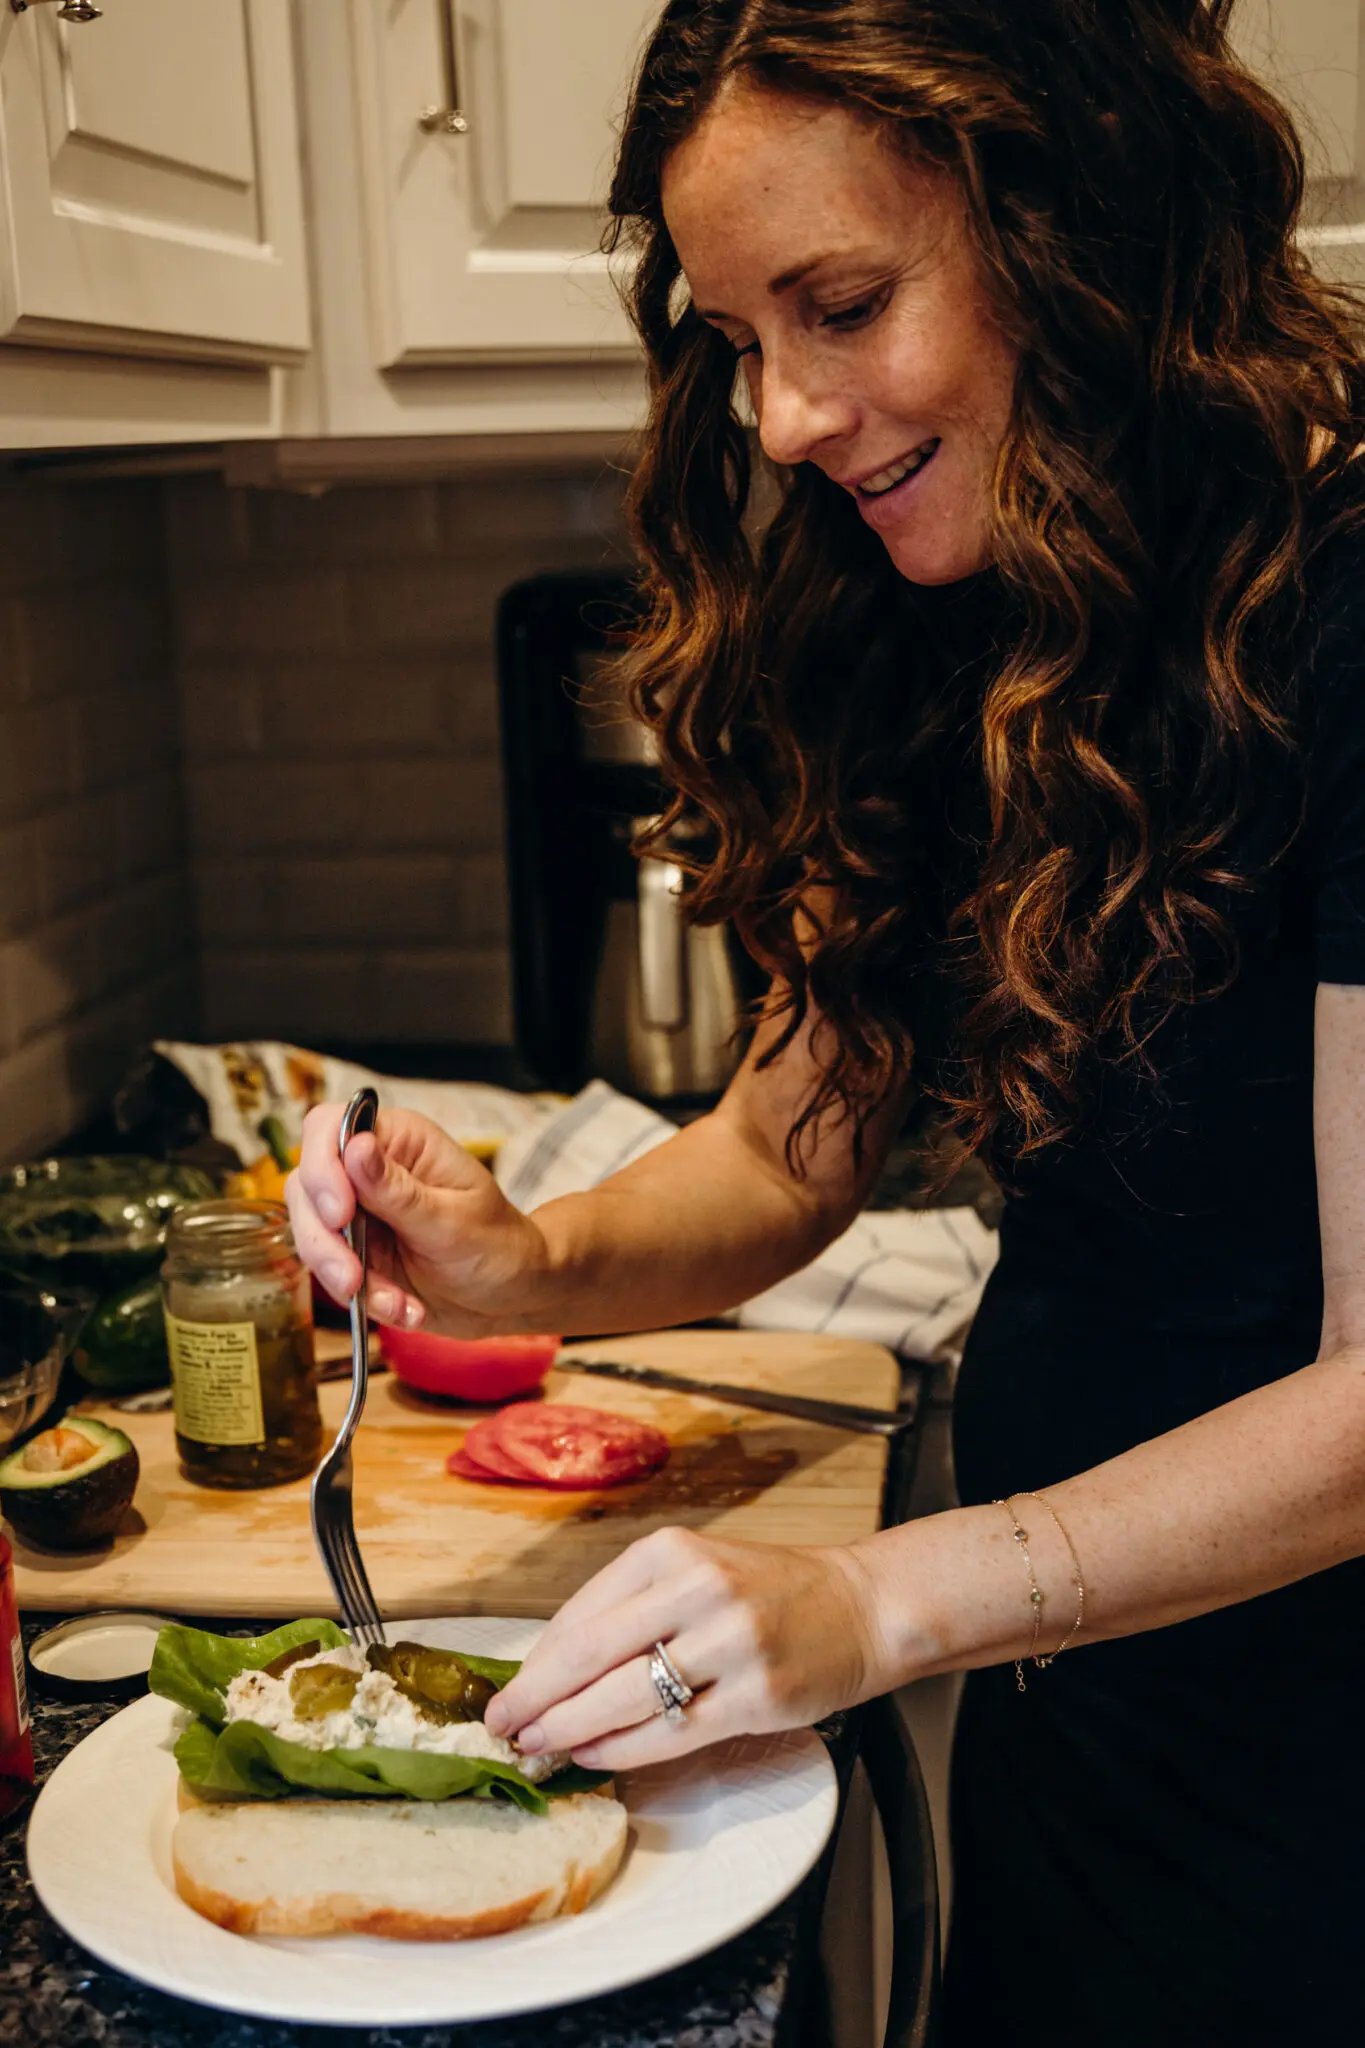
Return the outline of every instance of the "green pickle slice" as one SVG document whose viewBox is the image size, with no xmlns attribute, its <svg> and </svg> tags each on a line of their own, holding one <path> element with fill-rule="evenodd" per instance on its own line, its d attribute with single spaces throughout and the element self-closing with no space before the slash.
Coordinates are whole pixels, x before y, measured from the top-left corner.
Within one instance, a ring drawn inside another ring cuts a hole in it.
<svg viewBox="0 0 1365 2048">
<path fill-rule="evenodd" d="M 296 1718 L 307 1721 L 320 1720 L 333 1713 L 349 1708 L 360 1680 L 360 1674 L 336 1663 L 324 1662 L 293 1670 L 289 1676 L 289 1691 Z"/>
<path fill-rule="evenodd" d="M 481 1721 L 497 1689 L 491 1680 L 472 1671 L 458 1652 L 402 1642 L 392 1646 L 377 1644 L 369 1646 L 365 1654 L 370 1667 L 385 1672 L 404 1696 L 411 1700 L 422 1717 L 438 1724 Z"/>
</svg>

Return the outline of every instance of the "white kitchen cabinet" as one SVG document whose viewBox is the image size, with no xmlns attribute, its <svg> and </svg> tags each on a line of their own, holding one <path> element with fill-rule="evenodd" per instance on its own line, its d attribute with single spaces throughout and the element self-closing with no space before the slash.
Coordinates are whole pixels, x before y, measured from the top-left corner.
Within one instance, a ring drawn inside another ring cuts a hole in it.
<svg viewBox="0 0 1365 2048">
<path fill-rule="evenodd" d="M 310 342 L 309 298 L 290 11 L 281 0 L 113 0 L 99 20 L 67 25 L 48 4 L 17 14 L 0 5 L 0 338 L 25 352 L 0 356 L 0 412 L 8 426 L 13 400 L 7 381 L 40 395 L 32 439 L 66 438 L 71 415 L 116 382 L 66 352 L 119 357 L 122 389 L 135 396 L 116 426 L 142 421 L 154 438 L 185 438 L 185 429 L 260 432 L 280 416 L 271 368 L 301 360 Z M 181 366 L 212 365 L 196 398 Z M 156 392 L 168 394 L 167 417 L 158 432 Z"/>
<path fill-rule="evenodd" d="M 357 109 L 376 361 L 385 366 L 573 356 L 631 344 L 598 244 L 615 138 L 630 75 L 659 0 L 591 0 L 591 5 L 566 5 L 564 0 L 348 0 L 356 60 Z"/>
<path fill-rule="evenodd" d="M 660 0 L 300 0 L 310 205 L 322 344 L 313 374 L 316 427 L 331 435 L 613 430 L 638 419 L 642 385 L 638 351 L 598 245 L 612 160 L 631 75 Z M 466 125 L 457 132 L 442 117 L 458 108 Z"/>
</svg>

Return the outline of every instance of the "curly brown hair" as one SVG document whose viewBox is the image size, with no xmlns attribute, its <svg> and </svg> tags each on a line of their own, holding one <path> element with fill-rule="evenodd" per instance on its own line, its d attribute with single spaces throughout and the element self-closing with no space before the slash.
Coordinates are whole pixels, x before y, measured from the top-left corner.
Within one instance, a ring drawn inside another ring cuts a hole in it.
<svg viewBox="0 0 1365 2048">
<path fill-rule="evenodd" d="M 955 176 L 1002 330 L 1020 353 L 1012 415 L 993 477 L 993 561 L 1018 618 L 987 687 L 977 736 L 991 825 L 975 885 L 951 923 L 969 982 L 951 1076 L 937 1082 L 961 1146 L 1023 1156 L 1075 1126 L 1083 1063 L 1094 1054 L 1134 1059 L 1172 1009 L 1228 986 L 1238 964 L 1227 896 L 1257 879 L 1233 843 L 1263 774 L 1297 758 L 1296 659 L 1310 551 L 1358 500 L 1348 466 L 1365 436 L 1365 380 L 1354 304 L 1312 275 L 1295 242 L 1305 184 L 1302 154 L 1289 114 L 1233 57 L 1226 0 L 824 0 L 671 0 L 642 59 L 617 161 L 609 243 L 636 251 L 629 304 L 647 353 L 653 407 L 628 502 L 645 573 L 647 621 L 631 661 L 637 707 L 656 730 L 676 794 L 663 831 L 686 813 L 710 820 L 716 852 L 692 874 L 690 910 L 702 922 L 728 918 L 783 988 L 780 1052 L 814 1009 L 829 1020 L 822 1079 L 792 1131 L 791 1160 L 827 1112 L 862 1122 L 914 1064 L 903 994 L 915 933 L 915 837 L 906 794 L 939 733 L 932 684 L 914 692 L 914 641 L 903 633 L 907 589 L 845 492 L 808 463 L 781 475 L 776 513 L 752 536 L 750 439 L 737 411 L 734 350 L 689 304 L 659 198 L 665 162 L 730 81 L 845 106 L 877 121 L 912 158 Z M 884 686 L 888 640 L 898 644 L 894 706 Z M 872 651 L 851 675 L 848 648 Z"/>
</svg>

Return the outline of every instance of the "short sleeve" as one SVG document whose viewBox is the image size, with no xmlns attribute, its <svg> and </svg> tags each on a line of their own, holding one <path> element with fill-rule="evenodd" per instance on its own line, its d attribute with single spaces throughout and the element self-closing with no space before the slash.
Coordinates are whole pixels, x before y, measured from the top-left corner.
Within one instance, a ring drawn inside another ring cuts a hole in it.
<svg viewBox="0 0 1365 2048">
<path fill-rule="evenodd" d="M 1313 874 L 1316 973 L 1319 983 L 1365 984 L 1365 548 L 1357 541 L 1327 607 L 1313 675 L 1314 714 L 1310 756 L 1308 822 Z"/>
</svg>

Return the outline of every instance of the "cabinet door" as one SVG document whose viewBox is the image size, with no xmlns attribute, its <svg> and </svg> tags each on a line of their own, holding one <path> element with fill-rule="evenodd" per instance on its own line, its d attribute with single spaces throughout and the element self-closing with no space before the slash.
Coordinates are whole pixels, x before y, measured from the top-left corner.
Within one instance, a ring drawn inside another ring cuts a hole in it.
<svg viewBox="0 0 1365 2048">
<path fill-rule="evenodd" d="M 350 0 L 367 220 L 367 257 L 376 361 L 383 366 L 565 357 L 631 349 L 631 337 L 598 246 L 616 134 L 632 71 L 661 0 Z M 468 126 L 452 133 L 438 118 L 455 101 Z"/>
<path fill-rule="evenodd" d="M 0 15 L 0 158 L 5 200 L 0 228 L 0 335 L 12 340 L 141 355 L 243 362 L 287 362 L 308 345 L 308 301 L 289 7 L 281 0 L 113 0 L 100 20 L 67 26 L 48 5 Z"/>
<path fill-rule="evenodd" d="M 1302 242 L 1322 274 L 1356 287 L 1365 287 L 1365 108 L 1362 104 L 1361 53 L 1365 35 L 1365 0 L 1244 0 L 1232 19 L 1234 40 L 1248 63 L 1275 89 L 1295 114 L 1305 152 L 1310 187 Z"/>
</svg>

